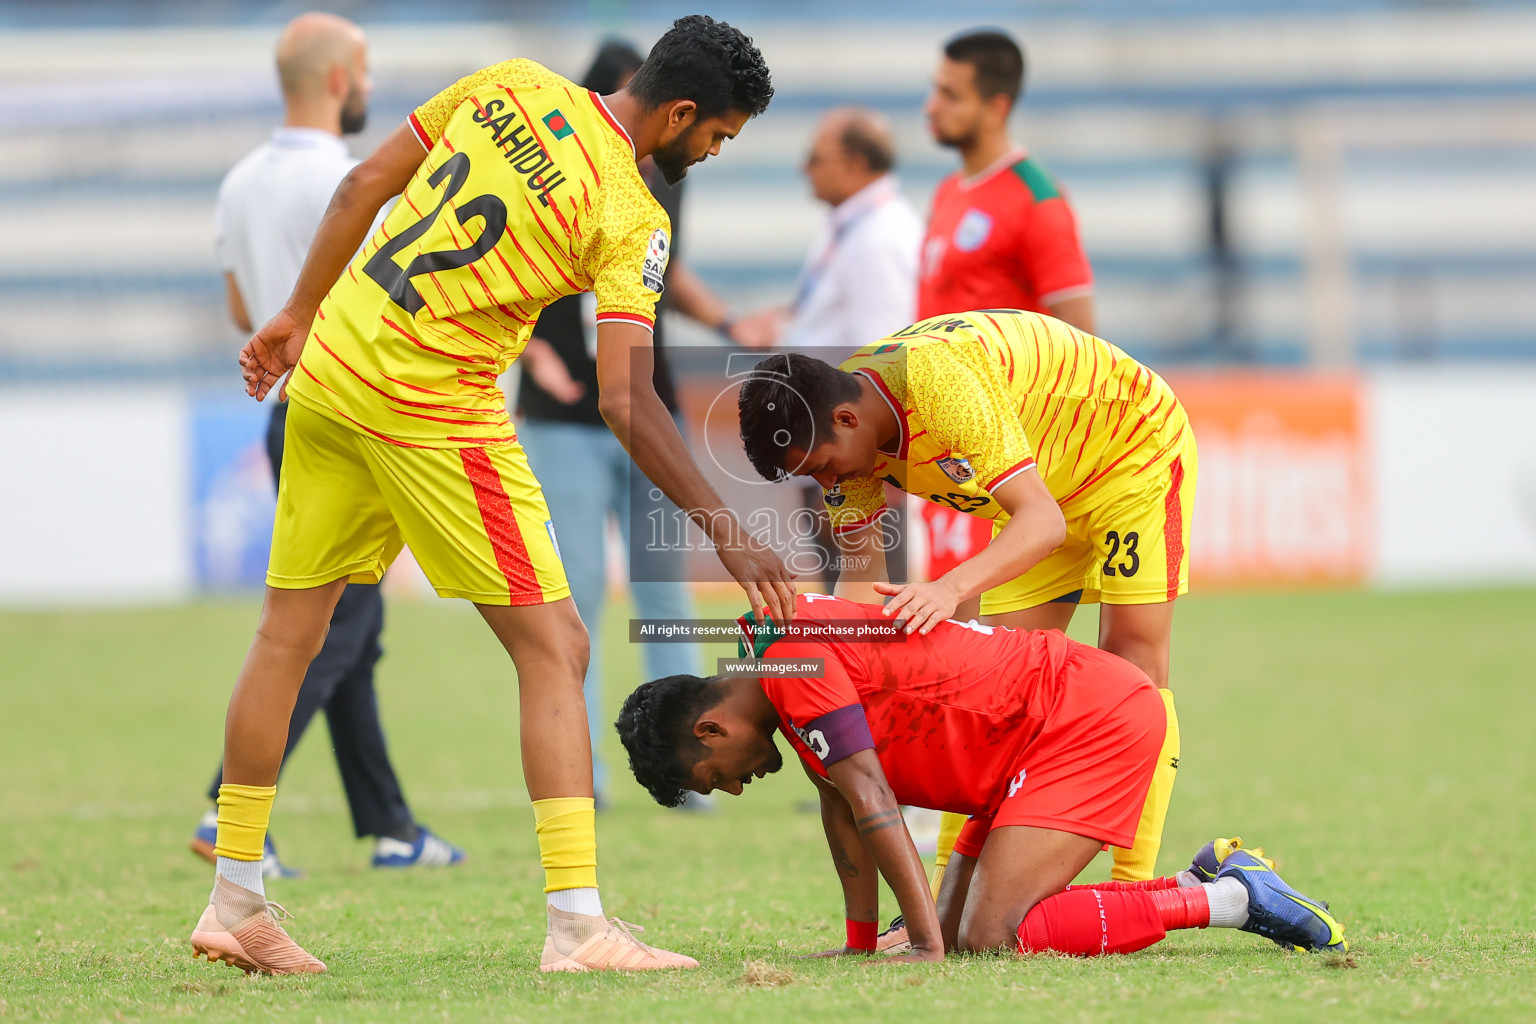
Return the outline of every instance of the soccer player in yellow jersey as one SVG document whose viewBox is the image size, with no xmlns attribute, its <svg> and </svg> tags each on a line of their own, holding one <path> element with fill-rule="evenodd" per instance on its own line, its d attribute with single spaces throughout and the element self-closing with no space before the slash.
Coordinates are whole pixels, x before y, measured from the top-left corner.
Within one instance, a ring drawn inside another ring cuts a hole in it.
<svg viewBox="0 0 1536 1024">
<path fill-rule="evenodd" d="M 1101 603 L 1099 646 L 1139 666 L 1161 689 L 1170 725 L 1134 845 L 1116 852 L 1115 878 L 1124 881 L 1151 878 L 1178 759 L 1178 729 L 1167 675 L 1174 600 L 1188 589 L 1188 537 L 1197 470 L 1195 439 L 1183 409 L 1163 379 L 1114 346 L 1049 316 L 1013 310 L 981 310 L 923 320 L 864 348 L 837 367 L 801 354 L 775 354 L 757 365 L 740 393 L 741 435 L 752 465 L 768 480 L 797 474 L 817 479 L 848 568 L 838 582 L 840 596 L 871 601 L 870 591 L 890 598 L 885 611 L 908 619 L 908 631 L 926 632 L 978 597 L 984 622 L 1014 629 L 1065 629 L 1080 601 Z M 994 538 L 982 551 L 930 583 L 888 584 L 880 530 L 869 528 L 886 512 L 885 483 L 954 509 L 993 521 Z M 947 870 L 970 872 L 976 862 L 958 857 Z"/>
<path fill-rule="evenodd" d="M 217 836 L 216 887 L 191 939 L 195 953 L 266 973 L 316 973 L 326 967 L 288 937 L 265 902 L 259 865 L 290 709 L 335 603 L 348 579 L 376 581 L 406 542 L 439 594 L 473 600 L 518 669 L 522 758 L 545 873 L 549 927 L 540 966 L 545 971 L 692 967 L 696 961 L 642 944 L 627 929 L 604 918 L 598 894 L 590 748 L 582 692 L 589 640 L 569 594 L 545 500 L 519 446 L 496 380 L 525 346 L 539 309 L 562 294 L 596 292 L 601 413 L 645 474 L 708 532 L 726 566 L 758 606 L 782 622 L 792 617 L 793 585 L 779 559 L 746 535 L 696 468 L 651 382 L 650 329 L 669 249 L 669 221 L 643 183 L 635 162 L 649 154 L 669 180 L 677 180 L 767 106 L 773 91 L 761 54 L 741 32 L 705 16 L 677 20 L 623 91 L 601 98 L 527 60 L 510 60 L 464 78 L 424 104 L 338 187 L 287 306 L 250 340 L 240 358 L 249 393 L 261 399 L 290 372 L 287 445 L 261 622 L 229 703 Z M 396 193 L 402 198 L 359 252 L 375 213 Z"/>
</svg>

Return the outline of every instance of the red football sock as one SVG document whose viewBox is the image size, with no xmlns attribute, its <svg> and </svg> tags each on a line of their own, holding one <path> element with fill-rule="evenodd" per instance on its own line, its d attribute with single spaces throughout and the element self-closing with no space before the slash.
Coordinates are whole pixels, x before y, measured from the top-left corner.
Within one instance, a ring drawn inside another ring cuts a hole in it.
<svg viewBox="0 0 1536 1024">
<path fill-rule="evenodd" d="M 1150 891 L 1177 888 L 1180 884 L 1175 876 L 1136 881 L 1112 881 L 1080 885 L 1072 885 L 1067 887 L 1067 891 L 1087 889 L 1097 889 L 1103 891 Z"/>
<path fill-rule="evenodd" d="M 1100 955 L 1135 952 L 1159 941 L 1167 934 L 1152 892 L 1107 890 L 1094 887 L 1078 887 L 1043 900 L 1033 908 L 1019 927 L 1017 935 L 1021 952 L 1053 951 L 1077 955 Z"/>
<path fill-rule="evenodd" d="M 1207 889 L 1204 885 L 1185 888 L 1173 887 L 1148 893 L 1159 912 L 1164 929 L 1171 930 L 1208 927 L 1210 921 L 1210 908 Z"/>
</svg>

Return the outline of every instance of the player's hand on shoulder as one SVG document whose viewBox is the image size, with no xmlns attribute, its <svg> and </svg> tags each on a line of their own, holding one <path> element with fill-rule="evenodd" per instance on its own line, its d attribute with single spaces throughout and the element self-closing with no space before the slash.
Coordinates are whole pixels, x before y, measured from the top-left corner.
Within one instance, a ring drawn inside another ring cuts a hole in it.
<svg viewBox="0 0 1536 1024">
<path fill-rule="evenodd" d="M 717 550 L 724 567 L 746 592 L 756 612 L 765 613 L 781 626 L 791 622 L 795 614 L 795 599 L 794 574 L 790 572 L 778 555 L 757 539 L 741 530 L 736 542 L 718 544 Z"/>
<path fill-rule="evenodd" d="M 953 586 L 941 580 L 924 583 L 895 584 L 876 582 L 872 586 L 878 594 L 892 598 L 882 609 L 884 616 L 906 620 L 905 634 L 910 635 L 915 632 L 925 635 L 941 622 L 953 617 L 960 601 L 960 594 Z"/>
<path fill-rule="evenodd" d="M 260 401 L 297 363 L 309 331 L 310 321 L 300 322 L 300 318 L 285 308 L 255 332 L 240 352 L 239 361 L 248 394 Z M 280 401 L 286 397 L 285 386 L 279 396 Z"/>
</svg>

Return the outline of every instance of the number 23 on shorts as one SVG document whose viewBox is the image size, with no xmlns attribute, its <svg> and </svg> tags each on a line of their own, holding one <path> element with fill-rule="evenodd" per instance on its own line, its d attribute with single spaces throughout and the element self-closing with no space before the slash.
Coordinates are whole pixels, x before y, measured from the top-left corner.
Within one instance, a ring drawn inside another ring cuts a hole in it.
<svg viewBox="0 0 1536 1024">
<path fill-rule="evenodd" d="M 1108 576 L 1134 577 L 1140 567 L 1140 557 L 1137 552 L 1139 537 L 1138 532 L 1127 532 L 1122 536 L 1117 530 L 1106 531 L 1104 542 L 1107 549 L 1107 554 L 1103 566 L 1103 575 Z"/>
</svg>

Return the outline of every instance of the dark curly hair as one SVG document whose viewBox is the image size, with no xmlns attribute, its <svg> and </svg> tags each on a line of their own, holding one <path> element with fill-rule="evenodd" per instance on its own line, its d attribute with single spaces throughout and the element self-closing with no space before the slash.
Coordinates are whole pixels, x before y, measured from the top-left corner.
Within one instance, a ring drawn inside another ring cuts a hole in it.
<svg viewBox="0 0 1536 1024">
<path fill-rule="evenodd" d="M 699 121 L 734 111 L 757 117 L 767 108 L 774 93 L 769 70 L 751 39 L 734 27 L 705 15 L 690 15 L 677 19 L 670 30 L 657 41 L 642 65 L 626 87 L 648 110 L 676 100 L 692 100 L 697 104 Z"/>
<path fill-rule="evenodd" d="M 661 806 L 676 807 L 683 803 L 687 794 L 685 783 L 692 768 L 707 752 L 707 748 L 691 731 L 700 714 L 718 704 L 723 696 L 718 681 L 684 674 L 660 678 L 643 684 L 626 698 L 615 725 L 629 757 L 630 767 L 636 779 Z"/>
<path fill-rule="evenodd" d="M 776 481 L 786 478 L 785 451 L 793 446 L 807 452 L 832 436 L 832 412 L 840 404 L 858 400 L 861 388 L 853 375 L 816 358 L 797 353 L 776 353 L 757 363 L 739 393 L 740 438 L 752 466 L 765 480 Z"/>
</svg>

